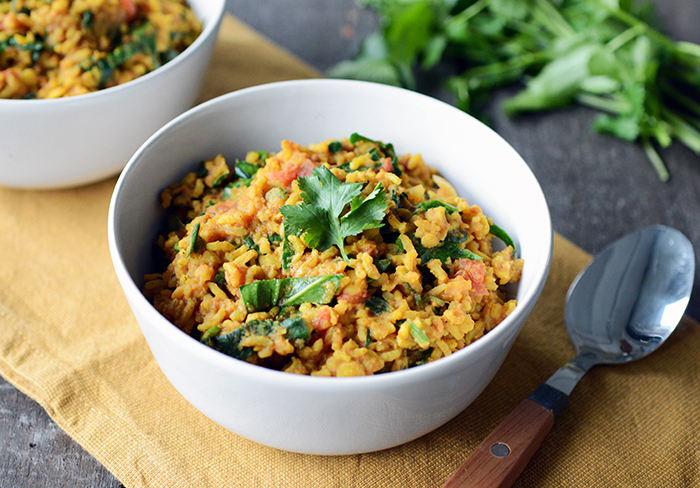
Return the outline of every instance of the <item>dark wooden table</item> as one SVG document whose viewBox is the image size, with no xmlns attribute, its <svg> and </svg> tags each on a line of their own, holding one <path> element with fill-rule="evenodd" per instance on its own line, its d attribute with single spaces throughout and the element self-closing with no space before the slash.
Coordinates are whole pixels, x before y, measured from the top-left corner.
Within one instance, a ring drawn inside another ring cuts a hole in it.
<svg viewBox="0 0 700 488">
<path fill-rule="evenodd" d="M 700 157 L 678 144 L 661 152 L 673 177 L 668 183 L 661 183 L 646 161 L 643 151 L 637 146 L 592 133 L 589 126 L 595 114 L 584 108 L 571 108 L 543 115 L 533 115 L 510 120 L 499 114 L 497 98 L 492 110 L 493 128 L 515 147 L 529 164 L 541 182 L 551 210 L 554 229 L 590 253 L 596 253 L 613 240 L 632 230 L 654 224 L 665 224 L 679 229 L 691 239 L 696 250 L 700 250 Z M 87 487 L 94 488 L 121 487 L 121 483 L 59 428 L 40 406 L 0 378 L 0 488 L 51 487 Z M 229 0 L 229 11 L 275 42 L 322 71 L 355 54 L 363 38 L 377 28 L 377 22 L 371 12 L 358 8 L 353 0 Z M 654 0 L 668 33 L 676 38 L 700 43 L 700 4 L 695 0 Z M 696 273 L 696 284 L 687 313 L 700 320 L 700 268 Z"/>
</svg>

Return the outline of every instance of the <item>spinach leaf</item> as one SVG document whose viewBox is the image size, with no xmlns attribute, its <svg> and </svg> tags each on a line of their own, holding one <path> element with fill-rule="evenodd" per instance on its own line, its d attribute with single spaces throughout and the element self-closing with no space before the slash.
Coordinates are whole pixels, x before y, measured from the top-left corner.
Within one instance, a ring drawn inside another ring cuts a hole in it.
<svg viewBox="0 0 700 488">
<path fill-rule="evenodd" d="M 208 335 L 206 332 L 202 337 L 201 342 L 229 356 L 243 360 L 247 359 L 253 352 L 253 347 L 241 347 L 240 344 L 245 337 L 252 336 L 267 336 L 272 332 L 275 321 L 269 320 L 254 320 L 244 324 L 230 333 L 223 335 Z"/>
<path fill-rule="evenodd" d="M 459 213 L 459 209 L 457 207 L 448 204 L 436 199 L 420 202 L 414 211 L 414 213 L 421 211 L 425 211 L 432 208 L 439 207 L 444 207 L 447 211 L 451 213 L 455 213 L 455 212 Z"/>
<path fill-rule="evenodd" d="M 208 174 L 209 170 L 206 166 L 205 161 L 201 161 L 198 166 L 196 172 L 197 177 L 201 178 L 205 178 Z"/>
<path fill-rule="evenodd" d="M 280 325 L 287 330 L 285 337 L 291 341 L 300 339 L 307 340 L 310 336 L 309 328 L 301 316 L 297 316 L 288 318 L 279 323 Z"/>
<path fill-rule="evenodd" d="M 84 29 L 89 29 L 93 26 L 95 14 L 90 10 L 85 10 L 82 15 L 81 18 L 81 25 L 82 25 Z"/>
<path fill-rule="evenodd" d="M 326 304 L 330 302 L 337 293 L 338 286 L 343 275 L 337 274 L 314 277 L 290 278 L 257 281 L 240 287 L 241 296 L 249 312 L 268 310 L 275 306 L 297 306 L 303 303 Z"/>
<path fill-rule="evenodd" d="M 248 236 L 243 239 L 243 242 L 249 250 L 254 250 L 258 252 L 259 252 L 259 246 L 255 243 L 251 237 Z"/>
<path fill-rule="evenodd" d="M 491 224 L 490 229 L 490 233 L 504 242 L 508 246 L 512 247 L 515 253 L 516 247 L 514 242 L 507 232 L 495 224 Z"/>
<path fill-rule="evenodd" d="M 273 331 L 276 326 L 286 329 L 285 337 L 291 341 L 300 339 L 305 340 L 310 336 L 308 327 L 304 321 L 300 316 L 296 316 L 278 322 L 271 319 L 259 320 L 253 320 L 242 325 L 230 333 L 221 336 L 217 335 L 220 329 L 216 326 L 209 329 L 202 335 L 201 342 L 227 355 L 238 359 L 245 360 L 254 352 L 252 347 L 241 347 L 240 344 L 244 338 L 254 336 L 269 336 Z"/>
<path fill-rule="evenodd" d="M 369 152 L 370 158 L 375 162 L 380 160 L 382 156 L 379 153 L 375 148 L 371 148 Z"/>
<path fill-rule="evenodd" d="M 235 167 L 234 171 L 236 175 L 240 178 L 245 179 L 249 179 L 253 177 L 260 168 L 253 164 L 242 160 L 236 159 L 235 162 Z"/>
<path fill-rule="evenodd" d="M 271 153 L 270 153 L 266 151 L 253 151 L 253 152 L 258 154 L 259 158 L 259 161 L 261 161 L 261 164 L 265 165 L 264 164 L 266 160 Z"/>
<path fill-rule="evenodd" d="M 380 313 L 389 311 L 389 306 L 388 302 L 381 297 L 371 297 L 365 301 L 365 305 L 369 308 L 372 313 L 376 315 L 380 314 Z"/>
<path fill-rule="evenodd" d="M 384 273 L 385 272 L 390 268 L 392 263 L 390 259 L 380 259 L 375 262 L 375 265 L 380 273 Z"/>
<path fill-rule="evenodd" d="M 217 187 L 225 183 L 228 178 L 230 173 L 229 172 L 225 172 L 218 176 L 212 183 L 212 187 Z"/>
<path fill-rule="evenodd" d="M 338 153 L 342 148 L 342 144 L 338 141 L 334 141 L 328 144 L 329 153 L 333 154 Z"/>
<path fill-rule="evenodd" d="M 432 354 L 433 348 L 429 348 L 425 350 L 415 351 L 409 351 L 408 364 L 409 368 L 429 363 L 429 359 Z"/>
<path fill-rule="evenodd" d="M 422 264 L 426 264 L 434 259 L 439 259 L 443 264 L 448 258 L 457 259 L 461 259 L 482 260 L 481 256 L 463 248 L 459 245 L 467 239 L 466 235 L 459 232 L 450 232 L 441 245 L 431 248 L 426 248 L 421 245 L 419 241 L 414 240 L 414 246 L 418 254 Z"/>
<path fill-rule="evenodd" d="M 213 280 L 216 285 L 223 290 L 227 290 L 227 283 L 225 277 L 225 271 L 221 271 L 217 272 Z"/>
</svg>

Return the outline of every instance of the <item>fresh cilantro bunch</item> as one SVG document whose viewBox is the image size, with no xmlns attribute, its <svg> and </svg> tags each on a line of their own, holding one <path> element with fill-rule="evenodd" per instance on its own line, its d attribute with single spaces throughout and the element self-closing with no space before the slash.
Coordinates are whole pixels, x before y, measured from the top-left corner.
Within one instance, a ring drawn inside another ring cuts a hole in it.
<svg viewBox="0 0 700 488">
<path fill-rule="evenodd" d="M 379 183 L 367 197 L 361 198 L 362 183 L 342 183 L 325 165 L 314 169 L 310 176 L 297 178 L 297 183 L 301 191 L 302 202 L 296 205 L 284 205 L 279 209 L 284 217 L 285 242 L 289 235 L 302 236 L 306 246 L 323 251 L 334 245 L 338 247 L 344 260 L 348 262 L 348 257 L 344 249 L 344 238 L 358 234 L 364 230 L 381 227 L 388 204 L 383 186 Z"/>
<path fill-rule="evenodd" d="M 446 86 L 455 94 L 457 106 L 475 115 L 496 87 L 517 82 L 525 83 L 525 88 L 504 103 L 503 108 L 507 115 L 558 108 L 576 102 L 602 111 L 594 123 L 595 130 L 629 141 L 640 142 L 662 181 L 667 181 L 669 175 L 656 147 L 667 147 L 676 139 L 700 155 L 700 45 L 674 41 L 653 27 L 655 17 L 650 5 L 632 0 L 360 0 L 377 11 L 381 22 L 381 31 L 367 39 L 359 56 L 354 60 L 338 64 L 329 74 L 335 77 L 364 79 L 416 89 L 415 70 L 432 72 L 438 76 L 445 71 L 436 69 L 439 63 L 448 60 L 459 74 L 445 77 Z"/>
</svg>

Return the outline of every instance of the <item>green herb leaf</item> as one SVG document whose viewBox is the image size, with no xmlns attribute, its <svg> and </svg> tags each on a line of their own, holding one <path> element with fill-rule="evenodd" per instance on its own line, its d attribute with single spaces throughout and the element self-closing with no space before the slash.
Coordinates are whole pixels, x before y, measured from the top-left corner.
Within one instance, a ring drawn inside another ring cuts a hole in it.
<svg viewBox="0 0 700 488">
<path fill-rule="evenodd" d="M 243 239 L 243 242 L 249 250 L 254 250 L 259 252 L 259 246 L 255 243 L 251 237 L 248 236 Z"/>
<path fill-rule="evenodd" d="M 325 165 L 315 169 L 309 177 L 299 177 L 297 182 L 301 190 L 302 203 L 295 205 L 283 205 L 280 210 L 284 217 L 285 234 L 290 235 L 301 235 L 307 246 L 324 251 L 334 244 L 338 247 L 344 260 L 348 261 L 348 257 L 344 249 L 344 238 L 358 234 L 363 230 L 380 227 L 388 203 L 385 198 L 386 193 L 382 185 L 377 185 L 370 195 L 363 199 L 360 197 L 362 184 L 358 183 L 342 183 Z M 350 210 L 345 213 L 345 208 L 350 203 Z"/>
<path fill-rule="evenodd" d="M 209 329 L 202 335 L 201 342 L 229 356 L 243 360 L 247 359 L 253 352 L 253 347 L 242 347 L 240 344 L 244 338 L 256 336 L 269 336 L 273 331 L 275 327 L 281 327 L 286 329 L 285 337 L 290 340 L 307 340 L 310 336 L 308 327 L 300 316 L 295 316 L 278 322 L 271 319 L 259 320 L 253 320 L 242 325 L 230 333 L 222 335 L 217 335 L 221 330 L 216 326 Z"/>
<path fill-rule="evenodd" d="M 439 259 L 443 264 L 448 258 L 455 259 L 461 259 L 482 260 L 481 256 L 461 247 L 460 244 L 466 240 L 466 235 L 458 232 L 450 232 L 441 245 L 431 248 L 426 248 L 420 244 L 421 243 L 414 239 L 414 245 L 422 264 L 427 265 L 432 259 Z"/>
<path fill-rule="evenodd" d="M 338 141 L 334 141 L 328 144 L 328 146 L 329 152 L 333 154 L 337 153 L 342 150 L 342 144 Z"/>
<path fill-rule="evenodd" d="M 85 10 L 82 15 L 81 18 L 81 23 L 84 29 L 89 29 L 93 26 L 95 14 L 90 10 Z"/>
<path fill-rule="evenodd" d="M 199 235 L 199 231 L 201 226 L 201 222 L 196 222 L 189 237 L 187 245 L 185 257 L 189 257 L 193 252 L 198 253 L 200 248 L 202 240 Z"/>
<path fill-rule="evenodd" d="M 357 79 L 370 81 L 395 86 L 401 86 L 403 81 L 394 63 L 389 59 L 388 48 L 385 40 L 380 33 L 370 35 L 363 41 L 359 56 L 354 60 L 342 62 L 335 66 L 329 71 L 328 76 L 336 78 Z"/>
<path fill-rule="evenodd" d="M 225 276 L 225 271 L 221 271 L 217 272 L 215 276 L 213 282 L 223 290 L 227 290 L 227 284 Z"/>
<path fill-rule="evenodd" d="M 257 153 L 259 157 L 259 162 L 260 160 L 262 166 L 265 162 L 268 157 L 271 153 L 270 153 L 267 151 L 252 151 L 256 153 Z"/>
<path fill-rule="evenodd" d="M 385 34 L 391 55 L 397 62 L 411 63 L 430 41 L 433 23 L 435 22 L 434 13 L 428 2 L 402 2 L 395 5 L 394 19 Z"/>
<path fill-rule="evenodd" d="M 448 204 L 436 199 L 420 202 L 414 211 L 414 213 L 421 211 L 425 211 L 432 208 L 439 207 L 444 207 L 447 211 L 451 213 L 455 213 L 455 212 L 459 213 L 459 209 L 456 207 Z"/>
<path fill-rule="evenodd" d="M 284 320 L 279 325 L 287 330 L 285 337 L 290 341 L 302 339 L 303 340 L 307 340 L 310 336 L 309 329 L 304 320 L 299 316 L 295 316 Z"/>
<path fill-rule="evenodd" d="M 297 306 L 303 303 L 327 304 L 335 297 L 342 274 L 314 277 L 288 278 L 256 281 L 240 287 L 241 297 L 249 312 L 264 311 L 276 306 Z"/>
<path fill-rule="evenodd" d="M 213 337 L 219 333 L 221 329 L 217 326 L 213 326 L 210 328 L 203 334 L 201 339 L 204 340 L 211 339 L 209 338 Z"/>
<path fill-rule="evenodd" d="M 371 297 L 365 301 L 365 305 L 371 310 L 373 314 L 377 315 L 383 312 L 389 311 L 389 306 L 387 301 L 380 297 Z"/>
<path fill-rule="evenodd" d="M 236 159 L 235 163 L 235 167 L 234 171 L 236 175 L 240 178 L 245 179 L 251 179 L 256 173 L 260 168 L 254 164 L 241 160 Z"/>
<path fill-rule="evenodd" d="M 490 233 L 504 242 L 508 246 L 512 247 L 512 248 L 515 253 L 516 249 L 515 244 L 513 240 L 507 232 L 495 224 L 491 224 L 490 229 Z"/>
<path fill-rule="evenodd" d="M 428 338 L 424 332 L 413 323 L 409 323 L 409 331 L 418 345 L 418 346 L 422 348 L 426 348 L 429 346 L 430 342 Z"/>
<path fill-rule="evenodd" d="M 390 268 L 392 263 L 390 259 L 380 259 L 375 262 L 375 265 L 380 273 L 384 273 L 385 272 Z"/>
<path fill-rule="evenodd" d="M 429 348 L 425 350 L 415 351 L 408 351 L 409 359 L 408 366 L 409 368 L 422 365 L 428 363 L 430 358 L 432 354 L 433 348 Z"/>
<path fill-rule="evenodd" d="M 229 172 L 225 172 L 218 176 L 212 183 L 212 187 L 216 187 L 221 185 L 226 182 L 229 176 Z"/>
<path fill-rule="evenodd" d="M 273 331 L 274 321 L 269 320 L 254 320 L 241 325 L 240 327 L 227 334 L 222 335 L 208 334 L 202 335 L 201 342 L 229 356 L 243 360 L 247 359 L 253 352 L 253 347 L 241 347 L 240 344 L 243 339 L 250 336 L 267 336 Z"/>
<path fill-rule="evenodd" d="M 581 85 L 590 75 L 588 64 L 591 58 L 601 47 L 594 45 L 585 44 L 571 51 L 552 61 L 543 68 L 537 76 L 528 81 L 526 89 L 503 103 L 503 109 L 507 114 L 512 115 L 519 112 L 543 110 L 557 108 L 571 103 L 580 89 Z"/>
</svg>

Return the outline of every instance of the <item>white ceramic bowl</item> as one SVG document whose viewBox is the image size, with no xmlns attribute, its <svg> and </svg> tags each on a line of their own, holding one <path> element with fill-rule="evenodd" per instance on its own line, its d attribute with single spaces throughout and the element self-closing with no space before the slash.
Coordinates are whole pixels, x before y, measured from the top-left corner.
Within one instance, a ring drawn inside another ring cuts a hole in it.
<svg viewBox="0 0 700 488">
<path fill-rule="evenodd" d="M 116 273 L 156 361 L 177 390 L 206 416 L 235 433 L 268 446 L 296 452 L 320 454 L 346 454 L 373 451 L 404 443 L 427 433 L 453 418 L 478 396 L 497 372 L 540 294 L 548 272 L 552 249 L 552 232 L 548 209 L 542 190 L 526 163 L 502 138 L 474 118 L 443 102 L 406 90 L 364 82 L 332 80 L 311 80 L 276 83 L 237 91 L 198 106 L 165 126 L 139 149 L 120 176 L 113 195 L 109 215 L 109 244 Z M 512 235 L 526 264 L 517 293 L 519 305 L 507 319 L 481 339 L 446 358 L 407 370 L 369 377 L 333 378 L 299 376 L 266 369 L 228 357 L 194 340 L 163 318 L 141 293 L 144 273 L 153 272 L 152 246 L 163 216 L 158 197 L 162 189 L 194 169 L 201 160 L 221 153 L 228 158 L 243 157 L 248 150 L 278 150 L 283 139 L 308 144 L 355 133 L 393 143 L 398 154 L 421 152 L 426 163 L 437 168 L 470 203 L 475 203 Z"/>
<path fill-rule="evenodd" d="M 156 130 L 192 106 L 210 58 L 227 0 L 190 0 L 190 4 L 198 17 L 203 21 L 203 32 L 186 50 L 166 65 L 131 82 L 85 95 L 57 99 L 27 100 L 0 100 L 0 185 L 26 189 L 63 188 L 90 183 L 116 174 L 121 171 L 133 154 Z"/>
</svg>

